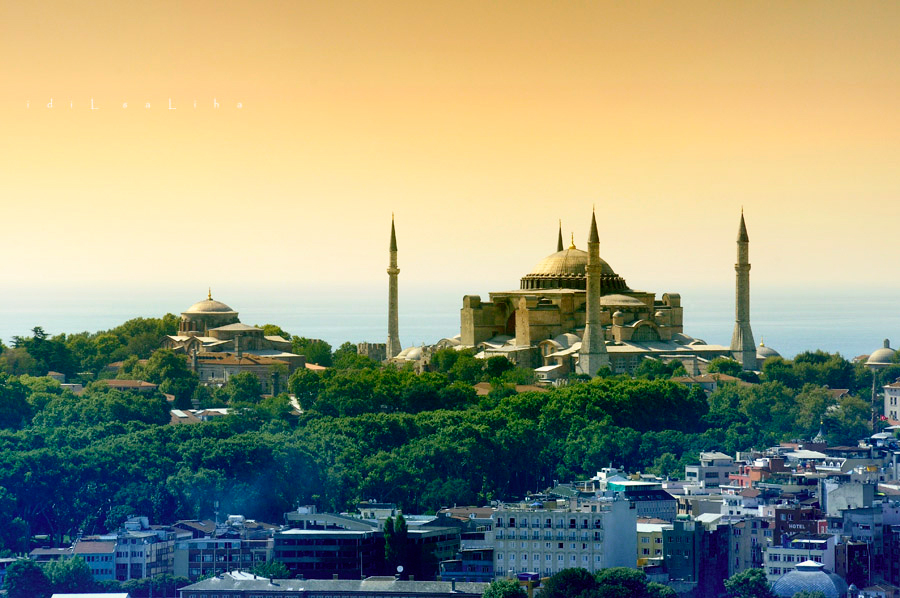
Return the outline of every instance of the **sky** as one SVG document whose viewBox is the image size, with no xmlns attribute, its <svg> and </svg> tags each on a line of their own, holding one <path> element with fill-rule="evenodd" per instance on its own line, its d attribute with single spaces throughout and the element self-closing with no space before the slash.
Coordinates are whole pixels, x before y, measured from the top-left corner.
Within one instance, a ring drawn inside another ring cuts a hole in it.
<svg viewBox="0 0 900 598">
<path fill-rule="evenodd" d="M 3 222 L 1 276 L 6 294 L 34 284 L 196 290 L 289 284 L 322 288 L 385 285 L 390 219 L 396 215 L 401 286 L 466 288 L 480 293 L 517 287 L 519 278 L 555 248 L 558 224 L 584 249 L 592 208 L 597 210 L 602 256 L 635 288 L 660 292 L 707 286 L 726 290 L 734 284 L 735 241 L 741 209 L 747 217 L 754 288 L 859 288 L 897 286 L 895 241 L 900 213 L 900 4 L 893 2 L 553 2 L 379 1 L 365 2 L 45 1 L 0 3 L 0 200 Z"/>
</svg>

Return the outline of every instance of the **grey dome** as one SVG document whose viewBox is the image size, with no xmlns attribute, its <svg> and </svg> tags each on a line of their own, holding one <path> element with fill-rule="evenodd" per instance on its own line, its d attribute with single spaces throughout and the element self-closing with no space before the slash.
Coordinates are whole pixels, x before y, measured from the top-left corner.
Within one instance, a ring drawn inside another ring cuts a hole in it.
<svg viewBox="0 0 900 598">
<path fill-rule="evenodd" d="M 896 352 L 890 348 L 888 339 L 884 339 L 884 347 L 873 352 L 866 361 L 866 366 L 885 366 L 893 363 L 893 358 Z"/>
<path fill-rule="evenodd" d="M 764 360 L 770 357 L 781 357 L 781 355 L 775 350 L 770 347 L 765 346 L 763 341 L 761 341 L 756 353 L 757 359 L 762 359 Z"/>
<path fill-rule="evenodd" d="M 775 595 L 782 597 L 791 597 L 801 591 L 813 592 L 818 591 L 823 593 L 826 598 L 841 598 L 847 595 L 848 587 L 845 581 L 839 576 L 824 569 L 824 564 L 809 560 L 796 565 L 796 569 L 787 573 L 778 579 L 772 586 L 772 590 Z"/>
</svg>

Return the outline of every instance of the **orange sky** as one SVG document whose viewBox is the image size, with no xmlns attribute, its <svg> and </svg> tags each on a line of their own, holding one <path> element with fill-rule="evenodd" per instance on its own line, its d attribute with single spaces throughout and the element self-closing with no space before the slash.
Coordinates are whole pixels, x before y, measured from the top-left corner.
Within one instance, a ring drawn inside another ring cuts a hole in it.
<svg viewBox="0 0 900 598">
<path fill-rule="evenodd" d="M 733 283 L 734 242 L 741 205 L 750 231 L 753 285 L 894 285 L 897 269 L 895 242 L 900 214 L 900 4 L 893 2 L 94 2 L 0 3 L 0 181 L 6 285 L 41 280 L 135 283 L 156 280 L 180 287 L 221 288 L 242 280 L 385 283 L 390 212 L 396 212 L 402 285 L 464 280 L 476 293 L 513 287 L 535 262 L 555 249 L 557 219 L 583 249 L 592 205 L 597 205 L 602 255 L 634 288 L 663 291 L 704 284 L 727 287 Z"/>
</svg>

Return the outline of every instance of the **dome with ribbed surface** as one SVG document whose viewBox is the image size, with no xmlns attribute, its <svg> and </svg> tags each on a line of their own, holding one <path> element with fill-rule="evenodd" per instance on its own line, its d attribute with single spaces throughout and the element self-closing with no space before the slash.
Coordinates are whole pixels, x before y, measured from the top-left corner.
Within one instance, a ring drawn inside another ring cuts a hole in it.
<svg viewBox="0 0 900 598">
<path fill-rule="evenodd" d="M 566 249 L 553 253 L 542 260 L 533 268 L 531 272 L 521 279 L 520 289 L 536 289 L 559 288 L 586 289 L 586 269 L 588 258 L 588 253 L 573 246 Z M 601 285 L 604 293 L 618 291 L 629 290 L 623 278 L 617 275 L 608 263 L 601 258 L 600 261 L 602 281 Z"/>
<path fill-rule="evenodd" d="M 781 597 L 792 597 L 799 592 L 804 590 L 808 592 L 821 592 L 827 598 L 841 598 L 847 595 L 848 586 L 840 576 L 826 571 L 823 564 L 809 560 L 797 565 L 795 570 L 788 572 L 777 580 L 772 586 L 772 590 L 775 595 Z"/>
<path fill-rule="evenodd" d="M 762 359 L 764 360 L 770 357 L 781 357 L 780 353 L 770 347 L 764 345 L 764 342 L 761 341 L 757 349 L 757 359 Z"/>
<path fill-rule="evenodd" d="M 896 351 L 890 348 L 888 339 L 885 339 L 883 343 L 883 347 L 873 352 L 868 358 L 865 364 L 870 367 L 878 367 L 890 365 L 893 363 L 893 358 Z"/>
<path fill-rule="evenodd" d="M 208 299 L 195 303 L 183 313 L 235 313 L 231 307 L 221 302 L 212 299 Z"/>
</svg>

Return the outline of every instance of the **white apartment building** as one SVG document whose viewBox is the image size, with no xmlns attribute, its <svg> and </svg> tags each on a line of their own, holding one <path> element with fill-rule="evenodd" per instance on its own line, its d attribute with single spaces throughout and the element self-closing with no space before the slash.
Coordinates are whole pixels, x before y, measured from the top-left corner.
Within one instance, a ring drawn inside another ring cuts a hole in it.
<svg viewBox="0 0 900 598">
<path fill-rule="evenodd" d="M 766 549 L 765 556 L 765 570 L 768 581 L 773 583 L 783 575 L 794 570 L 797 564 L 810 560 L 821 563 L 830 571 L 834 571 L 834 549 L 836 537 L 832 535 L 822 534 L 799 534 L 789 541 L 788 547 L 778 546 L 771 546 Z"/>
<path fill-rule="evenodd" d="M 593 572 L 610 567 L 634 567 L 637 548 L 637 511 L 633 502 L 616 497 L 589 501 L 563 500 L 529 504 L 503 504 L 493 515 L 493 529 L 486 533 L 486 540 L 494 549 L 494 569 L 496 577 L 505 577 L 520 573 L 533 572 L 548 576 L 568 568 L 583 568 Z"/>
<path fill-rule="evenodd" d="M 897 414 L 900 414 L 900 385 L 900 378 L 898 380 L 883 387 L 884 391 L 884 413 L 889 419 L 896 420 L 900 419 Z"/>
<path fill-rule="evenodd" d="M 734 460 L 731 456 L 720 452 L 700 452 L 700 465 L 685 466 L 685 478 L 687 482 L 701 483 L 707 487 L 717 487 L 729 483 L 729 474 L 737 474 L 739 468 L 735 465 Z"/>
</svg>

